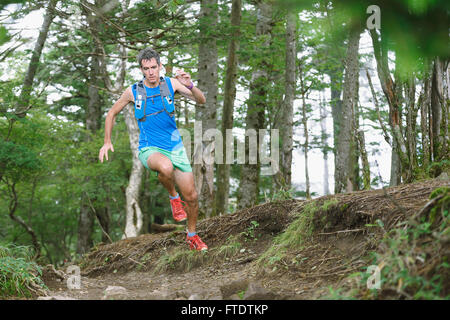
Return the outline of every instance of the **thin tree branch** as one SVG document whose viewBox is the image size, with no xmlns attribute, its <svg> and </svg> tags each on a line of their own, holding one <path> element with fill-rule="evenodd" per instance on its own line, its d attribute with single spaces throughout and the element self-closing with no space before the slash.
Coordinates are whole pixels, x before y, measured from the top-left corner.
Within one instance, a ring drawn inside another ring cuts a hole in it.
<svg viewBox="0 0 450 320">
<path fill-rule="evenodd" d="M 27 233 L 31 235 L 33 245 L 35 249 L 35 254 L 34 259 L 38 259 L 39 258 L 41 254 L 40 249 L 40 245 L 37 239 L 37 237 L 34 231 L 20 216 L 16 216 L 15 213 L 18 203 L 18 198 L 17 193 L 15 188 L 16 182 L 11 183 L 13 184 L 8 184 L 8 185 L 12 198 L 9 205 L 9 215 L 12 220 L 16 222 L 24 228 Z"/>
<path fill-rule="evenodd" d="M 391 141 L 386 127 L 383 122 L 381 118 L 380 110 L 378 100 L 376 96 L 376 92 L 375 91 L 372 82 L 368 69 L 366 67 L 366 74 L 369 84 L 374 102 L 377 114 L 377 117 L 383 132 L 383 135 L 386 142 L 391 146 Z"/>
<path fill-rule="evenodd" d="M 96 218 L 103 233 L 108 239 L 111 242 L 109 243 L 113 243 L 113 242 L 109 235 L 104 229 L 97 215 L 95 208 L 94 208 L 88 193 L 86 191 L 85 194 L 89 202 L 89 206 L 91 207 L 93 213 Z"/>
</svg>

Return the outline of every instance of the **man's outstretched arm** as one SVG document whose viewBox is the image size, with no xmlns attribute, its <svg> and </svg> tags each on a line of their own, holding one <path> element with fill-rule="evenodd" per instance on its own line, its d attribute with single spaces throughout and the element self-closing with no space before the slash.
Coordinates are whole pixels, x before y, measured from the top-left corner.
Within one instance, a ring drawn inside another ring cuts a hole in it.
<svg viewBox="0 0 450 320">
<path fill-rule="evenodd" d="M 115 152 L 111 141 L 112 130 L 115 122 L 116 115 L 130 102 L 134 102 L 134 98 L 132 92 L 131 87 L 128 87 L 123 93 L 120 98 L 116 101 L 112 107 L 108 112 L 105 121 L 105 129 L 104 144 L 100 150 L 99 155 L 99 160 L 103 163 L 104 156 L 108 161 L 108 150 Z"/>
<path fill-rule="evenodd" d="M 183 71 L 179 71 L 176 78 L 171 78 L 172 83 L 175 92 L 179 92 L 182 95 L 190 99 L 195 101 L 200 104 L 203 104 L 207 101 L 202 91 L 193 85 L 190 75 Z M 192 89 L 187 89 L 189 88 L 192 84 Z"/>
</svg>

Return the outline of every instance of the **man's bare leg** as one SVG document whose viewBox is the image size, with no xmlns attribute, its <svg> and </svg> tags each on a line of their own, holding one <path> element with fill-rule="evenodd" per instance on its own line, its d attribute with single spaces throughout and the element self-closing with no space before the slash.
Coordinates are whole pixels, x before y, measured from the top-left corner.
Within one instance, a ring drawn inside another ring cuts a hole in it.
<svg viewBox="0 0 450 320">
<path fill-rule="evenodd" d="M 172 163 L 166 156 L 156 152 L 149 156 L 147 163 L 150 169 L 158 172 L 158 179 L 168 191 L 171 196 L 173 197 L 177 195 L 175 184 L 177 185 L 184 200 L 187 204 L 186 212 L 188 221 L 187 224 L 188 231 L 193 233 L 196 232 L 196 227 L 198 215 L 198 198 L 194 182 L 194 177 L 192 172 L 183 172 L 179 170 L 174 170 Z"/>
<path fill-rule="evenodd" d="M 157 152 L 150 155 L 147 160 L 147 164 L 150 169 L 158 172 L 158 179 L 163 185 L 167 190 L 172 197 L 176 196 L 177 194 L 175 187 L 174 178 L 174 169 L 170 159 L 160 153 Z"/>
<path fill-rule="evenodd" d="M 194 177 L 192 172 L 183 172 L 179 170 L 175 170 L 174 175 L 175 182 L 179 189 L 184 200 L 187 204 L 187 216 L 188 220 L 187 225 L 188 231 L 192 233 L 196 231 L 196 226 L 198 215 L 199 206 L 198 205 L 198 198 L 197 193 L 194 182 Z"/>
</svg>

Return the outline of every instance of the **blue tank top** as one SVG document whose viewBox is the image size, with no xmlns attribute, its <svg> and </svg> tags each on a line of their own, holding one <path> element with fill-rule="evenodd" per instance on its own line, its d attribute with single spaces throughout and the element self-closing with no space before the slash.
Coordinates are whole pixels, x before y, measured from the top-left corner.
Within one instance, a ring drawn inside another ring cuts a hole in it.
<svg viewBox="0 0 450 320">
<path fill-rule="evenodd" d="M 139 143 L 139 150 L 145 147 L 157 147 L 169 151 L 175 150 L 183 147 L 181 136 L 176 126 L 175 117 L 170 115 L 164 111 L 154 115 L 149 115 L 164 109 L 160 95 L 160 87 L 150 88 L 144 85 L 147 94 L 146 117 L 146 121 L 141 121 L 137 120 L 138 126 L 140 130 Z M 173 101 L 174 99 L 174 91 L 169 77 L 165 77 Z M 136 90 L 134 90 L 132 85 L 132 90 L 135 101 L 136 99 Z M 158 96 L 151 98 L 156 95 Z"/>
</svg>

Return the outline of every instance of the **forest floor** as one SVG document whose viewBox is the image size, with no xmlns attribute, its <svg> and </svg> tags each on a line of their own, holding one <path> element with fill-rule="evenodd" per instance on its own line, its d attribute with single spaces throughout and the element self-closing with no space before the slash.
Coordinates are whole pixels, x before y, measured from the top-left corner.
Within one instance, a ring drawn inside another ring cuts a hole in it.
<svg viewBox="0 0 450 320">
<path fill-rule="evenodd" d="M 80 261 L 81 276 L 80 289 L 68 289 L 67 282 L 71 275 L 65 274 L 67 266 L 56 272 L 49 267 L 44 270 L 43 278 L 49 289 L 41 299 L 75 299 L 86 300 L 109 299 L 169 300 L 182 299 L 264 299 L 310 299 L 335 298 L 335 288 L 355 287 L 355 278 L 348 277 L 356 272 L 364 272 L 371 263 L 373 252 L 382 249 L 382 238 L 386 232 L 423 209 L 429 201 L 430 193 L 438 187 L 449 186 L 449 178 L 431 180 L 389 188 L 326 196 L 307 201 L 294 200 L 274 201 L 230 214 L 203 220 L 198 223 L 198 233 L 209 247 L 207 252 L 189 252 L 185 239 L 184 226 L 167 232 L 147 234 L 109 244 L 99 244 Z"/>
</svg>

